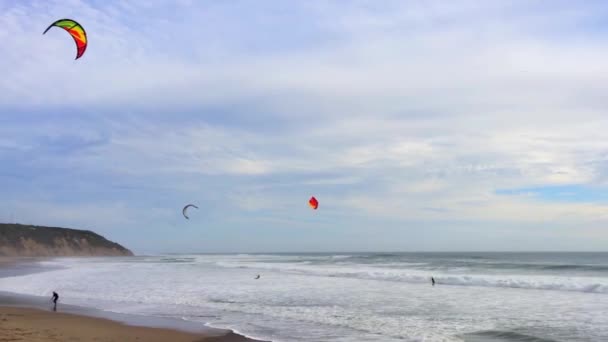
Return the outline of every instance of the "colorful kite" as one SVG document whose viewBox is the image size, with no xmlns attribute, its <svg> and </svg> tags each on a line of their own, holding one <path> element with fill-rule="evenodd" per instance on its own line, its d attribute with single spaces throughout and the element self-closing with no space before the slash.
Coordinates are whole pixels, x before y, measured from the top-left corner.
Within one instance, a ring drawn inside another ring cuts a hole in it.
<svg viewBox="0 0 608 342">
<path fill-rule="evenodd" d="M 68 32 L 73 38 L 76 44 L 77 48 L 77 52 L 76 59 L 80 58 L 84 53 L 87 47 L 88 42 L 85 30 L 80 24 L 73 20 L 69 19 L 62 19 L 56 21 L 49 26 L 43 33 L 44 34 L 52 27 L 54 26 L 62 28 Z"/>
<path fill-rule="evenodd" d="M 310 198 L 309 202 L 308 202 L 310 207 L 315 210 L 318 208 L 318 204 L 319 204 L 316 198 L 314 196 Z"/>
</svg>

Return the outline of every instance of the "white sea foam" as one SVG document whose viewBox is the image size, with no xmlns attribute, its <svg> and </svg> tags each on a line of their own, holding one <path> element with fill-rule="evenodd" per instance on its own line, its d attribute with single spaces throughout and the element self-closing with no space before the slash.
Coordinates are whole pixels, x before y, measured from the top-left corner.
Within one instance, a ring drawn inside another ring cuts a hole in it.
<svg viewBox="0 0 608 342">
<path fill-rule="evenodd" d="M 566 291 L 573 291 L 599 293 L 608 293 L 608 277 L 569 277 L 547 276 L 515 275 L 475 275 L 431 273 L 427 271 L 413 270 L 409 269 L 361 266 L 357 267 L 353 265 L 345 266 L 323 266 L 298 263 L 286 263 L 280 264 L 256 262 L 240 262 L 230 261 L 228 262 L 217 262 L 218 266 L 230 268 L 240 268 L 271 271 L 327 277 L 342 277 L 389 281 L 398 281 L 410 283 L 428 283 L 431 274 L 439 284 L 446 285 L 465 286 L 502 287 L 515 288 Z M 387 266 L 385 263 L 379 266 Z"/>
<path fill-rule="evenodd" d="M 549 339 L 575 341 L 603 340 L 608 334 L 608 318 L 604 313 L 608 303 L 607 287 L 608 276 L 570 276 L 548 272 L 537 275 L 509 273 L 481 273 L 459 274 L 460 267 L 437 267 L 445 272 L 432 274 L 439 283 L 434 287 L 430 286 L 429 273 L 420 267 L 435 261 L 391 260 L 384 256 L 376 263 L 367 259 L 357 265 L 358 256 L 278 255 L 166 255 L 131 258 L 71 258 L 46 261 L 41 264 L 54 267 L 52 271 L 0 279 L 0 290 L 37 295 L 48 296 L 55 290 L 59 292 L 63 302 L 97 307 L 115 312 L 170 316 L 206 323 L 212 326 L 235 329 L 253 337 L 282 341 L 323 341 L 330 342 L 365 341 L 459 341 L 461 335 L 485 330 L 514 331 Z M 257 273 L 263 276 L 257 280 L 253 279 Z"/>
</svg>

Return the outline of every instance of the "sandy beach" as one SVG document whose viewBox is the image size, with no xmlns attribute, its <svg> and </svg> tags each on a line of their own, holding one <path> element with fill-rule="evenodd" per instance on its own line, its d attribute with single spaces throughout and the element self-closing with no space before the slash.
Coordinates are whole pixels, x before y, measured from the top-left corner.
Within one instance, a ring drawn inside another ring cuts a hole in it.
<svg viewBox="0 0 608 342">
<path fill-rule="evenodd" d="M 174 342 L 208 341 L 223 342 L 232 342 L 251 341 L 243 337 L 229 332 L 224 336 L 210 336 L 167 329 L 130 326 L 109 320 L 56 312 L 52 312 L 29 308 L 7 307 L 0 307 L 0 341 L 4 342 L 13 341 L 44 342 L 83 341 L 125 342 L 136 341 L 161 342 L 169 341 Z"/>
<path fill-rule="evenodd" d="M 27 296 L 14 293 L 0 292 L 0 342 L 17 341 L 37 342 L 48 341 L 52 342 L 57 341 L 82 341 L 125 342 L 136 341 L 163 342 L 167 341 L 176 342 L 206 341 L 217 342 L 253 342 L 257 341 L 245 337 L 228 330 L 207 328 L 194 322 L 188 323 L 169 319 L 165 320 L 153 317 L 139 316 L 124 316 L 107 313 L 90 308 L 60 304 L 57 313 L 50 310 L 49 299 L 36 296 Z M 0 257 L 0 278 L 42 272 L 47 269 L 36 264 L 41 258 Z"/>
</svg>

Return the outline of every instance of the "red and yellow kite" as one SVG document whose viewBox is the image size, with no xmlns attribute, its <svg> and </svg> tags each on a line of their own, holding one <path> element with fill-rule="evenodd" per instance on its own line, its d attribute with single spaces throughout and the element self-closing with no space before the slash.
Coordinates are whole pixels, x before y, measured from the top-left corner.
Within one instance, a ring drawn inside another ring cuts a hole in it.
<svg viewBox="0 0 608 342">
<path fill-rule="evenodd" d="M 84 53 L 87 47 L 88 42 L 85 30 L 80 24 L 73 20 L 69 19 L 60 19 L 51 24 L 43 33 L 44 34 L 52 27 L 54 26 L 62 28 L 68 32 L 73 38 L 76 44 L 77 48 L 77 52 L 76 59 L 80 58 Z"/>
<path fill-rule="evenodd" d="M 310 198 L 309 202 L 308 202 L 310 207 L 315 210 L 317 209 L 319 204 L 316 198 L 314 196 Z"/>
</svg>

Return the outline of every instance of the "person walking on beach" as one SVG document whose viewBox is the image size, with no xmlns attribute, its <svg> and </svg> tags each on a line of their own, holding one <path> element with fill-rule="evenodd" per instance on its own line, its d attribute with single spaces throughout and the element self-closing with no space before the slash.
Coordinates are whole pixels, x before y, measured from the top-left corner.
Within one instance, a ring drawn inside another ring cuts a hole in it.
<svg viewBox="0 0 608 342">
<path fill-rule="evenodd" d="M 432 286 L 435 286 L 435 281 L 433 277 L 431 277 Z"/>
<path fill-rule="evenodd" d="M 56 311 L 58 298 L 59 298 L 58 294 L 54 291 L 53 292 L 52 300 L 54 304 L 53 311 Z"/>
</svg>

